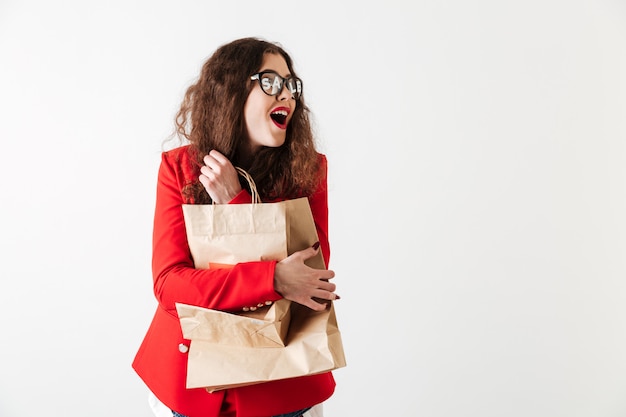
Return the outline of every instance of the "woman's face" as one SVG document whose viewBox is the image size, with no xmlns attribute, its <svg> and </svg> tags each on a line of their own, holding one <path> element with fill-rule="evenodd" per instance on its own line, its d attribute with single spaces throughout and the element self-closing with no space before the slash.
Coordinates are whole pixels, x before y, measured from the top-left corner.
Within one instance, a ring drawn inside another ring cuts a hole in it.
<svg viewBox="0 0 626 417">
<path fill-rule="evenodd" d="M 249 148 L 253 153 L 262 147 L 278 147 L 284 144 L 286 137 L 286 131 L 296 106 L 296 100 L 292 98 L 292 94 L 287 86 L 283 87 L 282 91 L 273 96 L 266 94 L 262 89 L 258 81 L 254 81 L 255 85 L 251 90 L 244 106 L 244 116 L 249 142 Z M 267 53 L 265 56 L 259 72 L 272 70 L 285 79 L 291 76 L 286 62 L 280 54 Z"/>
</svg>

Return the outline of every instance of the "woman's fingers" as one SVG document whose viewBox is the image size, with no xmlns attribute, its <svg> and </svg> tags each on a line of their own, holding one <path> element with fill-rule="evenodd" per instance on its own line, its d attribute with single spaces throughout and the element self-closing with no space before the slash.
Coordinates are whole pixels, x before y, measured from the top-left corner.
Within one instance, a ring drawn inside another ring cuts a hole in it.
<svg viewBox="0 0 626 417">
<path fill-rule="evenodd" d="M 204 164 L 200 169 L 199 180 L 213 201 L 220 204 L 227 203 L 231 200 L 241 191 L 241 187 L 236 170 L 229 160 L 217 151 L 213 150 L 208 154 L 203 157 Z"/>
<path fill-rule="evenodd" d="M 317 269 L 307 266 L 304 262 L 316 254 L 319 249 L 319 245 L 315 246 L 294 253 L 276 264 L 275 271 L 275 290 L 285 298 L 299 303 L 317 311 L 323 310 L 329 301 L 335 300 L 340 298 L 335 293 L 336 285 L 328 281 L 336 276 L 334 271 Z"/>
</svg>

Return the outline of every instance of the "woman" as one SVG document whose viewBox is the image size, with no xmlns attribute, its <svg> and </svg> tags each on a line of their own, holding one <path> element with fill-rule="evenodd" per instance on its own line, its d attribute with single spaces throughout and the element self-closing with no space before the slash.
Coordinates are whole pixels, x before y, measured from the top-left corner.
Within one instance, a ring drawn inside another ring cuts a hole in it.
<svg viewBox="0 0 626 417">
<path fill-rule="evenodd" d="M 154 318 L 133 363 L 133 367 L 153 393 L 177 416 L 199 417 L 236 416 L 240 417 L 301 416 L 306 410 L 330 397 L 336 384 L 331 373 L 276 381 L 210 393 L 203 389 L 185 389 L 188 340 L 183 339 L 175 307 L 176 302 L 225 311 L 237 312 L 285 298 L 319 311 L 326 307 L 324 300 L 336 300 L 335 285 L 327 281 L 335 276 L 333 271 L 308 268 L 303 262 L 321 250 L 327 266 L 329 260 L 326 158 L 316 151 L 308 114 L 302 95 L 302 82 L 295 74 L 290 56 L 276 44 L 253 38 L 243 38 L 222 46 L 205 62 L 198 81 L 188 89 L 176 119 L 177 132 L 190 143 L 163 153 L 159 170 L 153 238 L 153 265 L 154 291 L 158 304 Z M 263 202 L 308 196 L 319 238 L 318 243 L 283 260 L 240 263 L 231 269 L 195 270 L 187 242 L 181 204 L 234 204 L 251 202 L 249 191 L 237 175 L 235 165 L 243 168 L 253 176 Z"/>
</svg>

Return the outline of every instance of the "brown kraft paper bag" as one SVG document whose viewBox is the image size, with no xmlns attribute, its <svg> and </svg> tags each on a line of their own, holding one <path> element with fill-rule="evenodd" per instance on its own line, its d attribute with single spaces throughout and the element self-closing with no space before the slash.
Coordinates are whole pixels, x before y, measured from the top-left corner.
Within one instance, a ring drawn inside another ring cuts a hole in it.
<svg viewBox="0 0 626 417">
<path fill-rule="evenodd" d="M 227 388 L 325 372 L 346 366 L 344 353 L 333 302 L 323 312 L 316 312 L 304 306 L 282 299 L 268 306 L 249 312 L 236 314 L 177 303 L 176 307 L 184 337 L 191 340 L 188 357 L 187 388 L 206 387 L 210 392 Z M 273 203 L 261 203 L 252 180 L 246 172 L 238 169 L 250 184 L 253 198 L 252 204 L 182 205 L 188 241 L 195 266 L 200 269 L 230 267 L 236 263 L 263 260 L 281 260 L 293 253 L 311 246 L 318 238 L 307 197 Z M 311 268 L 326 269 L 320 252 L 306 262 Z"/>
</svg>

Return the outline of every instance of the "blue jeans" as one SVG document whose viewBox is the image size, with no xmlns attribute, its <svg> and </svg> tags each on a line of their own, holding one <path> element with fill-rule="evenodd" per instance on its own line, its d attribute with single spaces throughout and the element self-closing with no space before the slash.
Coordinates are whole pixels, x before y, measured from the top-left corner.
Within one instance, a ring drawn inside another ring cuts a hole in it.
<svg viewBox="0 0 626 417">
<path fill-rule="evenodd" d="M 310 407 L 302 410 L 285 414 L 284 414 L 277 416 L 273 416 L 276 417 L 301 417 L 304 413 L 310 409 Z M 174 411 L 172 411 L 173 417 L 187 417 Z"/>
</svg>

